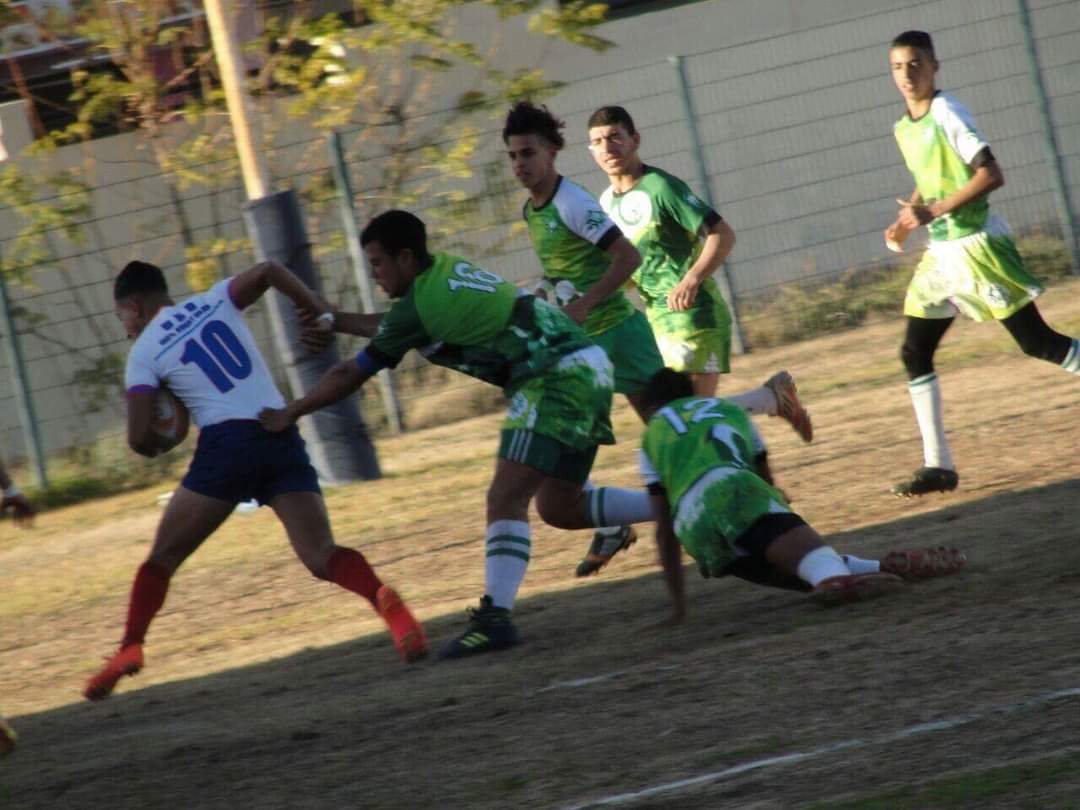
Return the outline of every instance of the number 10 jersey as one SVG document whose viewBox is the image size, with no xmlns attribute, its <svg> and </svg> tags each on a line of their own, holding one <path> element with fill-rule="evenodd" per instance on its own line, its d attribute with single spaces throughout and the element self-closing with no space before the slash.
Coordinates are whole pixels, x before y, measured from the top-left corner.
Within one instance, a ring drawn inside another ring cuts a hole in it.
<svg viewBox="0 0 1080 810">
<path fill-rule="evenodd" d="M 282 408 L 285 403 L 242 315 L 229 294 L 230 278 L 178 304 L 162 307 L 135 341 L 126 361 L 125 384 L 128 395 L 152 392 L 164 384 L 188 407 L 193 422 L 200 428 L 230 420 L 254 420 L 263 408 Z"/>
</svg>

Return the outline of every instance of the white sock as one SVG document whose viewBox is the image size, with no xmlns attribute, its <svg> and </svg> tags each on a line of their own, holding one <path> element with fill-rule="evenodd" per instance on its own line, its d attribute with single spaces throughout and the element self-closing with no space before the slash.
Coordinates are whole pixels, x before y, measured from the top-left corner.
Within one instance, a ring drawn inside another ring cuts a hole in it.
<svg viewBox="0 0 1080 810">
<path fill-rule="evenodd" d="M 846 566 L 843 560 L 831 546 L 823 546 L 810 552 L 802 558 L 798 565 L 797 572 L 798 576 L 814 588 L 821 582 L 832 577 L 849 575 L 853 572 Z"/>
<path fill-rule="evenodd" d="M 847 554 L 843 554 L 841 558 L 853 575 L 856 574 L 876 573 L 880 572 L 880 561 L 871 559 L 864 559 Z"/>
<path fill-rule="evenodd" d="M 1064 370 L 1074 374 L 1080 374 L 1080 341 L 1073 338 L 1070 349 L 1061 365 Z"/>
<path fill-rule="evenodd" d="M 776 416 L 778 409 L 778 404 L 774 393 L 768 387 L 762 386 L 731 396 L 726 396 L 722 398 L 743 408 L 752 414 L 759 415 Z"/>
<path fill-rule="evenodd" d="M 490 596 L 495 607 L 511 609 L 518 590 L 524 578 L 530 557 L 530 530 L 527 521 L 497 520 L 488 525 L 486 536 L 485 578 L 486 582 L 485 593 Z"/>
<path fill-rule="evenodd" d="M 931 373 L 909 381 L 909 390 L 923 442 L 924 466 L 956 470 L 945 435 L 941 393 L 936 373 Z"/>
<path fill-rule="evenodd" d="M 653 517 L 647 492 L 639 490 L 611 487 L 600 487 L 586 491 L 587 519 L 591 525 L 598 528 L 616 526 L 651 521 Z"/>
</svg>

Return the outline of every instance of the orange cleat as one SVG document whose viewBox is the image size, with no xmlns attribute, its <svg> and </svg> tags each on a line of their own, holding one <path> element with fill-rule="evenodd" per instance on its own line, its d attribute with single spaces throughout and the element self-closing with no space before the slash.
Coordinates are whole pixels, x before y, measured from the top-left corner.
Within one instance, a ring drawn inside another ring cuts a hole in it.
<svg viewBox="0 0 1080 810">
<path fill-rule="evenodd" d="M 425 657 L 428 653 L 428 645 L 426 635 L 421 625 L 412 615 L 397 592 L 386 584 L 378 589 L 376 596 L 377 610 L 386 623 L 396 648 L 405 663 L 411 663 Z"/>
<path fill-rule="evenodd" d="M 108 660 L 104 668 L 89 680 L 84 690 L 84 696 L 89 700 L 96 701 L 108 697 L 122 677 L 136 674 L 142 669 L 144 662 L 142 645 L 138 643 L 133 643 L 124 647 Z"/>
<path fill-rule="evenodd" d="M 820 582 L 809 595 L 812 600 L 826 607 L 870 600 L 896 592 L 904 588 L 905 584 L 901 578 L 889 573 L 865 573 L 867 574 L 834 576 Z"/>
<path fill-rule="evenodd" d="M 791 375 L 786 371 L 779 371 L 765 382 L 764 386 L 773 392 L 777 402 L 777 416 L 789 422 L 792 427 L 804 442 L 811 442 L 813 437 L 813 428 L 810 416 L 799 400 L 796 385 Z"/>
</svg>

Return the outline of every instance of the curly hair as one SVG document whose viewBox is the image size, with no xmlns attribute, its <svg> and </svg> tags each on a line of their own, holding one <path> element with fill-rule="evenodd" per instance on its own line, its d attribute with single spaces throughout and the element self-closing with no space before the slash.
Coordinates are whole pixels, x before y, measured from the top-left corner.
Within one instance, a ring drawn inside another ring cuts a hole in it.
<svg viewBox="0 0 1080 810">
<path fill-rule="evenodd" d="M 565 146 L 565 141 L 560 131 L 565 127 L 565 123 L 554 115 L 543 105 L 538 106 L 527 100 L 518 102 L 508 112 L 503 131 L 503 141 L 507 144 L 510 136 L 535 134 L 543 138 L 559 151 Z"/>
</svg>

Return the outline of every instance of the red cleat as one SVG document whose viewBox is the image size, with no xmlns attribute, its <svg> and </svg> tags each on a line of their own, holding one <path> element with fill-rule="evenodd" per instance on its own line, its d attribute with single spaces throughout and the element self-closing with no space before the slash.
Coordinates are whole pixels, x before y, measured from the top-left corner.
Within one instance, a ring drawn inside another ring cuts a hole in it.
<svg viewBox="0 0 1080 810">
<path fill-rule="evenodd" d="M 813 428 L 811 419 L 809 414 L 800 401 L 797 392 L 797 388 L 793 378 L 787 371 L 779 371 L 765 382 L 764 386 L 772 391 L 777 401 L 777 416 L 788 422 L 804 442 L 811 443 L 813 436 Z"/>
<path fill-rule="evenodd" d="M 396 591 L 387 585 L 382 585 L 376 593 L 377 610 L 386 623 L 396 648 L 405 663 L 410 663 L 425 657 L 428 653 L 428 645 L 425 631 L 412 615 Z"/>
<path fill-rule="evenodd" d="M 847 575 L 831 577 L 819 583 L 809 595 L 812 600 L 825 607 L 870 600 L 893 593 L 904 588 L 904 581 L 891 573 L 869 573 L 856 575 Z"/>
<path fill-rule="evenodd" d="M 89 680 L 84 690 L 84 696 L 90 701 L 100 700 L 109 696 L 122 677 L 136 674 L 142 669 L 144 662 L 142 645 L 138 643 L 132 643 L 122 648 L 111 658 L 107 662 L 104 668 Z"/>
<path fill-rule="evenodd" d="M 967 559 L 965 554 L 957 549 L 942 547 L 911 550 L 893 551 L 886 554 L 879 563 L 882 572 L 890 573 L 910 581 L 950 575 L 957 573 L 966 565 Z"/>
</svg>

